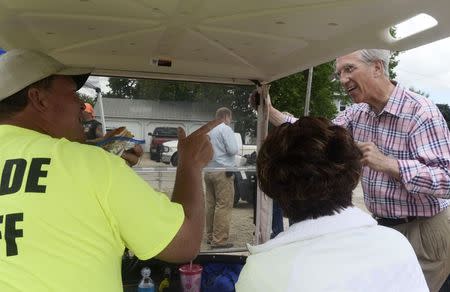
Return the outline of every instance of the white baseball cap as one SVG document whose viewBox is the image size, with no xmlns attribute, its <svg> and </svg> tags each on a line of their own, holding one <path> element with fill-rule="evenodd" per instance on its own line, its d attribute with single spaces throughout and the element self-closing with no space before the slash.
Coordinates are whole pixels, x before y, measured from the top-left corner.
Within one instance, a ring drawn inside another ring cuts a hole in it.
<svg viewBox="0 0 450 292">
<path fill-rule="evenodd" d="M 36 82 L 52 75 L 63 75 L 72 76 L 77 86 L 77 89 L 81 88 L 84 84 L 92 71 L 92 69 L 86 68 L 76 68 L 68 67 L 51 57 L 41 52 L 27 49 L 13 49 L 0 56 L 0 101 Z"/>
</svg>

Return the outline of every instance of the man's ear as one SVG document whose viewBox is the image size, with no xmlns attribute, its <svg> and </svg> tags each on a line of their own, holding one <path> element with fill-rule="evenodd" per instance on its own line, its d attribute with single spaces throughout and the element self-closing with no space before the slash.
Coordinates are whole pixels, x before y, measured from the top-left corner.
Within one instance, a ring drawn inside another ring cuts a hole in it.
<svg viewBox="0 0 450 292">
<path fill-rule="evenodd" d="M 384 69 L 383 62 L 380 60 L 378 60 L 373 62 L 374 68 L 374 77 L 378 78 L 384 75 Z"/>
<path fill-rule="evenodd" d="M 32 87 L 28 90 L 27 95 L 29 102 L 34 109 L 39 112 L 45 112 L 47 108 L 48 104 L 47 96 L 43 90 L 35 87 Z"/>
</svg>

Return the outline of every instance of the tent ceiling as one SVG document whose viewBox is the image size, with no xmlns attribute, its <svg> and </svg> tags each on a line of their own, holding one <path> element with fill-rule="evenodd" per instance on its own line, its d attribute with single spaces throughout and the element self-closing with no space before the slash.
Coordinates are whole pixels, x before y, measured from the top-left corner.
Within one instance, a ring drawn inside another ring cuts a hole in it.
<svg viewBox="0 0 450 292">
<path fill-rule="evenodd" d="M 450 36 L 450 0 L 352 0 L 174 0 L 0 0 L 0 47 L 7 49 L 22 47 L 45 51 L 66 64 L 87 67 L 95 67 L 97 74 L 143 77 L 150 76 L 162 78 L 247 83 L 250 78 L 268 82 L 333 59 L 337 56 L 362 48 L 384 48 L 396 50 L 405 50 Z M 395 41 L 388 34 L 389 27 L 419 13 L 426 13 L 434 17 L 440 24 L 411 38 Z M 171 67 L 158 66 L 153 63 L 157 59 L 171 59 Z"/>
</svg>

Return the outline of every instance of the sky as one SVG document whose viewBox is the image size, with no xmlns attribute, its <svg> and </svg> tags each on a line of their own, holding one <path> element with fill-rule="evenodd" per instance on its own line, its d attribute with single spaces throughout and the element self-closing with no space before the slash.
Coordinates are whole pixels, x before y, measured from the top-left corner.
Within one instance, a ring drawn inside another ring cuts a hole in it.
<svg viewBox="0 0 450 292">
<path fill-rule="evenodd" d="M 450 104 L 450 37 L 421 47 L 400 53 L 398 58 L 399 63 L 395 70 L 397 74 L 396 80 L 402 85 L 408 88 L 412 87 L 428 94 L 430 99 L 435 103 L 446 104 Z"/>
</svg>

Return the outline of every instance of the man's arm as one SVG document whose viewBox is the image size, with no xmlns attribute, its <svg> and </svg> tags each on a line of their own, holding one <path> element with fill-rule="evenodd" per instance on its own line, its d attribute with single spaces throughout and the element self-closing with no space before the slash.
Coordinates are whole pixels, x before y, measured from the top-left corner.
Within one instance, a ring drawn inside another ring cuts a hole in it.
<svg viewBox="0 0 450 292">
<path fill-rule="evenodd" d="M 416 195 L 427 194 L 440 198 L 449 199 L 450 195 L 450 135 L 445 121 L 439 112 L 432 116 L 421 120 L 414 132 L 410 133 L 408 145 L 411 155 L 411 159 L 398 160 L 400 176 L 401 181 L 409 192 Z"/>
<path fill-rule="evenodd" d="M 203 233 L 203 229 L 205 217 L 204 208 L 204 198 L 201 172 L 204 166 L 211 160 L 213 153 L 212 147 L 207 133 L 223 121 L 215 120 L 208 123 L 186 138 L 183 128 L 179 128 L 179 138 L 178 147 L 179 161 L 177 169 L 176 178 L 172 199 L 172 201 L 179 203 L 183 206 L 185 217 L 184 221 L 179 231 L 171 242 L 157 257 L 162 260 L 170 262 L 185 262 L 191 260 L 198 254 Z"/>
</svg>

